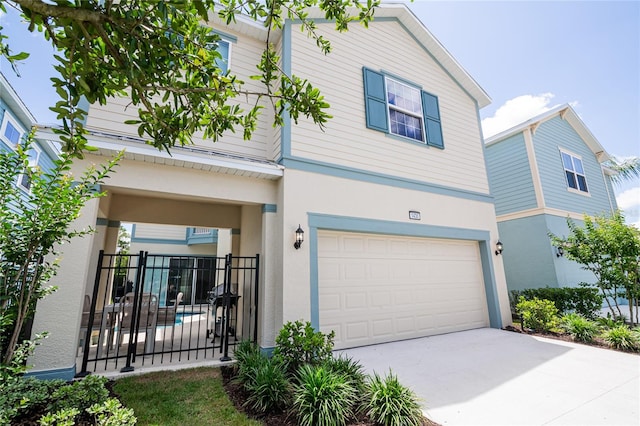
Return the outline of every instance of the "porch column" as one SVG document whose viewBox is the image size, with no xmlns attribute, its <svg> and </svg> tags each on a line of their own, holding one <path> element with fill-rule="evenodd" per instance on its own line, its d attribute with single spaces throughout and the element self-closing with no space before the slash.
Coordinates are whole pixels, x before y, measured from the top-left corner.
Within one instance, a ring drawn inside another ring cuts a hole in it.
<svg viewBox="0 0 640 426">
<path fill-rule="evenodd" d="M 282 242 L 279 238 L 280 228 L 278 217 L 277 205 L 266 204 L 262 208 L 262 239 L 259 294 L 258 304 L 259 308 L 258 341 L 259 346 L 264 349 L 272 349 L 275 345 L 275 338 L 282 323 L 282 304 L 277 302 L 282 299 Z"/>
<path fill-rule="evenodd" d="M 73 378 L 76 372 L 76 355 L 83 300 L 88 280 L 94 280 L 90 266 L 96 254 L 92 252 L 95 242 L 104 240 L 107 224 L 96 225 L 99 208 L 99 200 L 94 199 L 87 202 L 81 212 L 80 217 L 71 224 L 70 229 L 84 229 L 91 227 L 96 228 L 96 233 L 77 238 L 60 248 L 60 265 L 57 275 L 53 277 L 49 283 L 58 287 L 57 291 L 38 302 L 31 335 L 48 331 L 48 338 L 42 341 L 28 362 L 32 367 L 28 374 L 47 379 L 59 378 L 69 380 Z"/>
</svg>

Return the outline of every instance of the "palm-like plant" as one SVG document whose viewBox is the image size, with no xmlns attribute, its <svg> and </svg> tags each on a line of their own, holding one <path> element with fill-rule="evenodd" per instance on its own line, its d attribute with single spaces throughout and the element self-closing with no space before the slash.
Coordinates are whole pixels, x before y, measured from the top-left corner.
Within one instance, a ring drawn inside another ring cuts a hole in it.
<svg viewBox="0 0 640 426">
<path fill-rule="evenodd" d="M 632 157 L 624 159 L 620 159 L 612 156 L 604 165 L 606 167 L 618 173 L 611 176 L 611 181 L 616 184 L 619 184 L 623 182 L 632 180 L 636 178 L 640 178 L 640 157 Z"/>
</svg>

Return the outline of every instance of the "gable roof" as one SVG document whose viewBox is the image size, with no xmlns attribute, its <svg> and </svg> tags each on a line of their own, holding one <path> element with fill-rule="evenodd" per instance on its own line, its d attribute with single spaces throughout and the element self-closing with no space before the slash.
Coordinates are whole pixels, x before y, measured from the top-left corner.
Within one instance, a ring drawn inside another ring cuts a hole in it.
<svg viewBox="0 0 640 426">
<path fill-rule="evenodd" d="M 18 95 L 6 78 L 3 73 L 0 73 L 0 97 L 2 100 L 21 123 L 25 127 L 29 128 L 36 124 L 36 119 Z"/>
<path fill-rule="evenodd" d="M 491 103 L 491 98 L 457 61 L 404 3 L 384 3 L 375 8 L 374 19 L 370 25 L 375 25 L 378 18 L 395 18 L 434 59 L 454 81 L 458 83 L 477 103 L 479 108 L 485 107 Z M 221 27 L 226 27 L 252 37 L 265 41 L 268 33 L 266 28 L 259 23 L 247 17 L 239 16 L 237 20 L 227 25 L 219 17 L 210 15 L 210 22 L 214 24 L 214 28 Z M 318 8 L 312 8 L 308 10 L 308 18 L 319 20 L 325 20 L 325 12 Z M 275 40 L 281 36 L 281 31 L 272 30 L 271 35 Z M 355 8 L 351 8 L 350 13 L 356 13 Z"/>
<path fill-rule="evenodd" d="M 554 117 L 559 116 L 566 121 L 583 140 L 595 155 L 599 163 L 603 163 L 611 158 L 610 156 L 591 132 L 572 107 L 568 104 L 562 104 L 547 111 L 493 136 L 485 139 L 485 145 L 488 147 L 523 131 L 528 128 L 536 128 L 542 123 Z"/>
<path fill-rule="evenodd" d="M 0 97 L 5 104 L 14 116 L 20 121 L 22 125 L 26 127 L 28 131 L 32 126 L 37 126 L 36 119 L 11 85 L 4 75 L 0 71 Z M 39 146 L 44 149 L 51 158 L 54 159 L 58 157 L 59 151 L 55 145 L 49 140 L 45 140 L 38 136 L 35 136 Z"/>
</svg>

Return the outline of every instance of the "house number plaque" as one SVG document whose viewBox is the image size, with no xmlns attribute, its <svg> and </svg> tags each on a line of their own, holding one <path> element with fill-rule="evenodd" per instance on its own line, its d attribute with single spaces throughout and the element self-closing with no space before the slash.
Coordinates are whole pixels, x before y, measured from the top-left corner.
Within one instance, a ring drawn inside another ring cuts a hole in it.
<svg viewBox="0 0 640 426">
<path fill-rule="evenodd" d="M 409 219 L 414 220 L 421 220 L 421 213 L 418 211 L 409 211 Z"/>
</svg>

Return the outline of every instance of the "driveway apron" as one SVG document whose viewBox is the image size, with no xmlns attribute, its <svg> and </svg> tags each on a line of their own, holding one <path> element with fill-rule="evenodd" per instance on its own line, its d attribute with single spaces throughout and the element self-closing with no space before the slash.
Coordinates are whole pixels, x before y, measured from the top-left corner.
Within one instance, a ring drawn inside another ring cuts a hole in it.
<svg viewBox="0 0 640 426">
<path fill-rule="evenodd" d="M 487 328 L 337 351 L 360 361 L 367 373 L 375 372 L 385 376 L 390 370 L 419 396 L 425 413 L 430 419 L 443 425 L 640 425 L 640 356 L 632 354 L 500 330 Z"/>
</svg>

